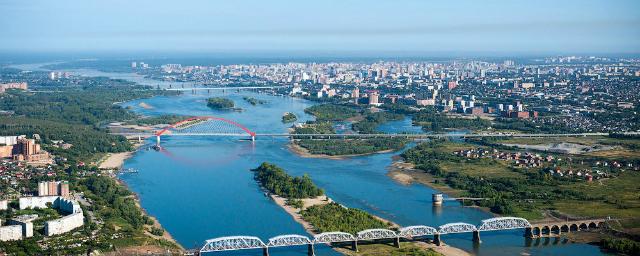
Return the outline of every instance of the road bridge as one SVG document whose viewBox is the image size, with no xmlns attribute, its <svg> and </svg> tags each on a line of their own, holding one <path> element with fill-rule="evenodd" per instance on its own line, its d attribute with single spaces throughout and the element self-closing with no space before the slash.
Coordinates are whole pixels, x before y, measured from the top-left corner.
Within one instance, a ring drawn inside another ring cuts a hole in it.
<svg viewBox="0 0 640 256">
<path fill-rule="evenodd" d="M 422 225 L 403 227 L 397 230 L 381 229 L 368 229 L 352 234 L 344 232 L 326 232 L 315 235 L 311 238 L 301 235 L 294 234 L 282 235 L 270 238 L 267 243 L 254 236 L 233 236 L 223 237 L 206 240 L 204 245 L 194 253 L 197 254 L 237 250 L 261 249 L 264 256 L 269 256 L 269 248 L 292 246 L 308 246 L 308 255 L 315 255 L 314 245 L 320 244 L 351 243 L 353 251 L 358 251 L 358 242 L 369 242 L 392 241 L 394 246 L 399 248 L 401 240 L 423 239 L 429 236 L 433 236 L 433 242 L 438 246 L 442 244 L 442 235 L 462 233 L 472 233 L 474 243 L 480 243 L 480 232 L 486 232 L 519 229 L 524 229 L 524 237 L 529 238 L 536 238 L 531 234 L 537 230 L 547 229 L 550 231 L 557 227 L 558 232 L 582 231 L 607 227 L 606 222 L 613 220 L 604 218 L 558 222 L 532 223 L 523 218 L 513 217 L 498 217 L 483 220 L 477 225 L 460 222 L 444 224 L 436 228 Z M 561 231 L 565 226 L 567 231 Z"/>
<path fill-rule="evenodd" d="M 211 116 L 201 116 L 197 117 L 192 117 L 169 125 L 159 130 L 146 132 L 121 132 L 112 134 L 126 136 L 130 138 L 138 138 L 156 136 L 156 146 L 160 147 L 160 140 L 161 136 L 203 136 L 234 137 L 247 138 L 253 141 L 258 137 L 284 137 L 294 139 L 356 139 L 379 138 L 402 138 L 420 140 L 418 139 L 450 138 L 473 138 L 492 137 L 533 138 L 556 137 L 576 137 L 599 136 L 608 136 L 610 133 L 560 133 L 556 134 L 534 133 L 474 133 L 466 134 L 444 133 L 434 133 L 430 134 L 420 133 L 382 133 L 368 134 L 354 133 L 332 134 L 308 134 L 286 133 L 256 133 L 245 126 L 232 120 L 224 118 Z M 627 132 L 621 134 L 628 135 L 640 135 L 640 132 Z"/>
<path fill-rule="evenodd" d="M 549 236 L 557 236 L 563 233 L 567 233 L 581 231 L 585 231 L 595 229 L 604 228 L 607 222 L 613 220 L 609 218 L 602 218 L 599 219 L 571 220 L 563 221 L 532 223 L 530 228 L 529 226 L 525 231 L 525 236 L 531 238 Z"/>
</svg>

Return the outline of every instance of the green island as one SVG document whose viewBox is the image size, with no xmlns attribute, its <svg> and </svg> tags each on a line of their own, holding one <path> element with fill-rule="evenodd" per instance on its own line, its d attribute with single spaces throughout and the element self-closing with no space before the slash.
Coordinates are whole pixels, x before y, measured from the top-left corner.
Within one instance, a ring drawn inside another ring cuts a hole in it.
<svg viewBox="0 0 640 256">
<path fill-rule="evenodd" d="M 282 122 L 285 123 L 291 123 L 296 121 L 297 120 L 297 116 L 293 113 L 289 112 L 286 112 L 282 117 Z"/>
<path fill-rule="evenodd" d="M 250 104 L 254 106 L 260 104 L 265 104 L 268 102 L 266 101 L 257 99 L 252 97 L 244 96 L 243 99 L 244 100 Z"/>
<path fill-rule="evenodd" d="M 368 112 L 364 114 L 364 119 L 358 122 L 352 124 L 352 129 L 360 133 L 368 134 L 381 133 L 375 129 L 380 125 L 387 122 L 392 121 L 404 120 L 404 115 L 387 111 L 374 112 L 376 113 Z"/>
<path fill-rule="evenodd" d="M 275 194 L 288 199 L 314 198 L 319 196 L 324 195 L 324 191 L 314 185 L 309 176 L 305 174 L 301 177 L 293 177 L 289 175 L 281 168 L 273 164 L 267 163 L 266 162 L 261 164 L 258 168 L 250 170 L 254 172 L 254 178 L 266 189 L 271 193 Z"/>
<path fill-rule="evenodd" d="M 358 111 L 353 108 L 345 106 L 333 104 L 323 104 L 319 105 L 315 105 L 305 109 L 305 112 L 315 116 L 317 121 L 341 121 L 358 116 Z"/>
<path fill-rule="evenodd" d="M 160 115 L 158 116 L 146 116 L 140 117 L 125 123 L 130 124 L 145 126 L 148 126 L 162 124 L 173 124 L 184 120 L 191 117 L 192 116 L 172 115 Z"/>
<path fill-rule="evenodd" d="M 235 104 L 232 100 L 226 98 L 220 97 L 213 97 L 207 99 L 207 105 L 209 108 L 216 109 L 230 109 L 234 108 Z"/>
<path fill-rule="evenodd" d="M 314 139 L 311 137 L 300 137 L 293 141 L 294 144 L 303 148 L 311 154 L 320 155 L 338 156 L 367 154 L 392 150 L 399 150 L 405 146 L 408 140 L 396 138 L 372 138 L 368 139 L 354 138 L 342 139 L 320 140 Z M 308 122 L 298 127 L 296 127 L 292 133 L 297 134 L 336 134 L 331 122 Z"/>
<path fill-rule="evenodd" d="M 324 205 L 314 205 L 302 211 L 302 215 L 304 219 L 313 225 L 317 233 L 338 231 L 353 234 L 366 229 L 381 228 L 390 228 L 391 224 L 390 223 L 386 223 L 374 217 L 370 214 L 362 210 L 353 208 L 347 208 L 337 203 L 332 202 Z"/>
<path fill-rule="evenodd" d="M 294 177 L 286 173 L 286 171 L 276 165 L 264 162 L 258 167 L 251 170 L 254 174 L 254 179 L 265 189 L 273 194 L 286 199 L 286 205 L 298 210 L 293 215 L 299 215 L 304 221 L 309 223 L 315 230 L 307 230 L 314 233 L 338 231 L 354 234 L 365 229 L 380 228 L 392 228 L 393 224 L 384 221 L 360 209 L 348 208 L 337 203 L 326 200 L 318 201 L 313 201 L 305 208 L 304 200 L 312 200 L 324 194 L 323 190 L 317 187 L 307 174 L 300 177 Z M 401 242 L 401 250 L 388 244 L 370 243 L 360 243 L 358 253 L 336 247 L 340 252 L 349 255 L 382 255 L 398 255 L 433 256 L 442 255 L 429 248 L 425 248 L 414 242 Z"/>
<path fill-rule="evenodd" d="M 56 165 L 52 165 L 48 172 L 52 177 L 40 169 L 28 167 L 23 171 L 30 173 L 31 178 L 18 180 L 18 186 L 33 191 L 37 191 L 39 181 L 66 180 L 74 192 L 83 194 L 87 202 L 81 205 L 85 213 L 85 225 L 77 231 L 44 239 L 43 222 L 61 216 L 54 209 L 17 210 L 17 201 L 10 201 L 8 210 L 0 211 L 0 215 L 6 218 L 22 214 L 36 213 L 40 216 L 35 220 L 34 237 L 12 242 L 0 242 L 0 247 L 4 253 L 11 255 L 44 255 L 61 254 L 70 255 L 85 254 L 89 251 L 111 252 L 115 251 L 134 253 L 142 246 L 148 249 L 177 252 L 181 250 L 179 245 L 162 237 L 165 232 L 151 217 L 146 215 L 137 204 L 134 195 L 123 186 L 97 168 L 95 162 L 106 154 L 133 150 L 133 145 L 122 136 L 110 135 L 104 127 L 111 122 L 139 122 L 142 118 L 115 103 L 161 95 L 174 95 L 178 93 L 156 90 L 142 86 L 133 85 L 119 80 L 97 79 L 102 85 L 97 84 L 92 78 L 79 78 L 81 83 L 91 84 L 91 86 L 59 85 L 51 93 L 33 93 L 14 90 L 5 92 L 0 99 L 0 109 L 13 112 L 8 116 L 0 116 L 0 135 L 14 136 L 19 133 L 31 137 L 35 134 L 39 135 L 42 148 L 56 156 Z M 0 186 L 0 196 L 19 196 L 20 192 L 3 182 Z M 60 142 L 68 143 L 69 147 L 59 147 Z M 7 171 L 14 171 L 11 166 Z"/>
<path fill-rule="evenodd" d="M 570 218 L 587 217 L 600 218 L 605 217 L 620 218 L 612 228 L 620 232 L 636 235 L 640 222 L 640 199 L 635 191 L 640 180 L 640 173 L 628 169 L 627 165 L 636 166 L 640 163 L 640 155 L 637 147 L 640 143 L 637 138 L 623 139 L 608 137 L 591 138 L 545 138 L 534 140 L 516 138 L 504 139 L 476 139 L 465 142 L 455 142 L 444 140 L 438 140 L 422 143 L 402 154 L 405 160 L 427 175 L 418 181 L 447 192 L 455 196 L 466 196 L 488 199 L 474 202 L 477 206 L 485 207 L 492 212 L 503 215 L 523 217 L 533 221 L 549 217 Z M 544 150 L 523 149 L 511 145 L 530 146 L 550 146 L 558 143 L 568 143 L 602 149 L 573 154 L 552 152 Z M 607 149 L 602 145 L 616 145 Z"/>
</svg>

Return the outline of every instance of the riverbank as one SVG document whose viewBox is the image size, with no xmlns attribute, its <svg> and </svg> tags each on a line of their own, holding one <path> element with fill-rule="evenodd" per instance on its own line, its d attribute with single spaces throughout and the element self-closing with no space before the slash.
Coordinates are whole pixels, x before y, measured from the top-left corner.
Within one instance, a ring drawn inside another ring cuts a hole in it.
<svg viewBox="0 0 640 256">
<path fill-rule="evenodd" d="M 165 230 L 161 236 L 157 236 L 150 233 L 149 230 L 144 230 L 145 235 L 154 239 L 163 239 L 177 246 L 178 251 L 173 251 L 163 247 L 155 245 L 144 245 L 121 248 L 117 248 L 117 255 L 124 254 L 126 255 L 131 254 L 142 254 L 146 253 L 157 254 L 166 254 L 168 250 L 173 254 L 179 254 L 185 251 L 185 250 L 171 235 L 167 230 L 163 228 L 158 220 L 153 216 L 149 215 L 141 205 L 140 199 L 138 195 L 132 192 L 136 207 L 145 215 L 153 220 L 153 224 L 148 227 Z M 134 155 L 137 150 L 144 145 L 144 142 L 134 143 L 134 150 L 125 152 L 115 153 L 110 153 L 98 164 L 100 169 L 111 170 L 121 169 L 123 166 L 125 161 Z M 115 176 L 113 176 L 116 183 L 121 186 L 125 187 L 127 190 L 132 191 L 126 184 Z"/>
<path fill-rule="evenodd" d="M 302 225 L 306 232 L 312 235 L 317 235 L 316 228 L 302 217 L 301 212 L 306 209 L 313 206 L 325 205 L 334 202 L 333 200 L 325 195 L 314 198 L 299 199 L 303 202 L 302 208 L 296 208 L 287 204 L 287 199 L 279 196 L 271 194 L 270 197 L 274 202 L 288 213 L 298 223 Z M 410 242 L 403 242 L 403 244 L 409 243 L 420 249 L 427 250 L 431 249 L 441 254 L 448 256 L 465 256 L 472 255 L 463 250 L 444 244 L 441 246 L 436 246 L 436 245 L 420 241 L 412 241 Z M 361 253 L 357 253 L 345 248 L 335 247 L 333 249 L 345 255 L 362 255 Z M 399 228 L 399 225 L 391 221 L 377 216 L 373 215 L 371 216 L 383 222 L 390 224 L 390 228 L 395 229 Z M 372 249 L 379 254 L 366 254 L 366 248 L 370 245 L 360 245 L 361 251 L 365 253 L 364 255 L 380 255 L 377 249 Z M 391 247 L 386 250 L 392 249 Z"/>
<path fill-rule="evenodd" d="M 326 159 L 341 160 L 352 157 L 364 156 L 369 155 L 376 154 L 380 154 L 393 152 L 396 150 L 391 149 L 378 151 L 369 153 L 359 154 L 338 155 L 316 154 L 311 153 L 305 148 L 300 146 L 293 142 L 289 142 L 288 145 L 289 150 L 299 156 L 306 158 L 321 158 Z"/>
</svg>

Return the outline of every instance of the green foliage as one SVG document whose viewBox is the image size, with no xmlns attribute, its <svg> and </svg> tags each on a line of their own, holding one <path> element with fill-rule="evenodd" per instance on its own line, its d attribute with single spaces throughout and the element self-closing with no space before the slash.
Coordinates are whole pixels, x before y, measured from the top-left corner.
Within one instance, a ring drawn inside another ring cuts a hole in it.
<svg viewBox="0 0 640 256">
<path fill-rule="evenodd" d="M 149 232 L 152 234 L 156 236 L 162 236 L 164 233 L 164 229 L 160 228 L 152 227 L 151 231 Z"/>
<path fill-rule="evenodd" d="M 32 255 L 40 255 L 44 254 L 37 242 L 37 237 L 34 237 L 23 240 L 6 242 L 0 241 L 0 252 L 9 255 L 17 255 L 21 256 Z"/>
<path fill-rule="evenodd" d="M 313 154 L 322 154 L 334 156 L 343 155 L 349 155 L 366 154 L 389 150 L 398 150 L 402 148 L 406 145 L 407 141 L 406 139 L 396 138 L 373 138 L 369 139 L 336 139 L 320 140 L 302 139 L 295 142 L 298 145 L 306 149 Z"/>
<path fill-rule="evenodd" d="M 83 160 L 88 158 L 97 153 L 124 152 L 132 149 L 131 144 L 122 136 L 109 135 L 104 130 L 95 128 L 91 126 L 78 124 L 74 125 L 61 121 L 51 121 L 24 117 L 0 116 L 0 135 L 18 135 L 23 134 L 29 136 L 35 134 L 39 134 L 45 149 L 56 155 L 62 156 L 71 160 Z M 70 149 L 64 149 L 50 146 L 53 140 L 62 140 L 73 145 Z"/>
<path fill-rule="evenodd" d="M 257 99 L 252 97 L 244 96 L 246 97 L 243 97 L 244 100 L 252 105 L 264 104 L 267 103 L 266 101 Z"/>
<path fill-rule="evenodd" d="M 94 206 L 103 217 L 113 222 L 118 222 L 119 219 L 123 220 L 135 230 L 141 230 L 141 229 L 145 222 L 142 213 L 135 203 L 134 199 L 130 195 L 132 194 L 126 188 L 118 184 L 112 179 L 108 177 L 95 175 L 88 178 L 84 181 L 84 184 L 91 193 L 91 197 L 95 202 L 96 205 Z"/>
<path fill-rule="evenodd" d="M 234 107 L 235 105 L 233 101 L 229 99 L 220 97 L 213 97 L 207 99 L 207 105 L 209 108 L 216 109 L 230 109 Z"/>
<path fill-rule="evenodd" d="M 324 232 L 339 231 L 354 234 L 365 229 L 380 228 L 388 228 L 390 225 L 374 217 L 370 214 L 362 210 L 350 208 L 346 208 L 336 203 L 331 203 L 324 205 L 318 205 L 312 206 L 301 212 L 303 219 L 307 221 L 313 225 L 317 232 Z"/>
<path fill-rule="evenodd" d="M 456 118 L 451 118 L 446 116 L 446 114 L 438 112 L 435 108 L 426 108 L 417 113 L 413 115 L 413 122 L 422 126 L 424 130 L 429 131 L 434 131 L 438 132 L 448 128 L 459 129 L 481 129 L 486 128 L 492 126 L 490 121 L 478 118 L 474 119 Z"/>
<path fill-rule="evenodd" d="M 629 239 L 621 238 L 623 239 L 607 238 L 601 241 L 601 247 L 605 249 L 611 250 L 613 251 L 630 255 L 640 255 L 640 242 L 634 241 Z"/>
<path fill-rule="evenodd" d="M 129 124 L 142 125 L 148 125 L 169 124 L 173 124 L 182 121 L 191 117 L 192 116 L 170 115 L 160 115 L 158 116 L 146 117 L 138 118 L 134 120 L 126 122 Z"/>
<path fill-rule="evenodd" d="M 299 209 L 303 208 L 304 204 L 302 201 L 303 200 L 295 199 L 288 199 L 286 202 L 286 204 L 295 208 Z"/>
<path fill-rule="evenodd" d="M 285 123 L 289 123 L 293 122 L 297 120 L 297 116 L 294 114 L 290 112 L 288 112 L 283 115 L 282 118 L 282 122 Z"/>
<path fill-rule="evenodd" d="M 362 121 L 352 124 L 352 129 L 360 133 L 371 133 L 369 134 L 377 133 L 381 133 L 375 129 L 381 124 L 390 121 L 404 120 L 404 115 L 390 112 L 378 112 L 374 113 L 367 113 Z"/>
<path fill-rule="evenodd" d="M 298 134 L 335 134 L 335 131 L 331 122 L 308 122 L 302 127 L 296 127 L 293 133 Z"/>
<path fill-rule="evenodd" d="M 305 174 L 303 177 L 293 177 L 289 175 L 281 168 L 275 165 L 264 162 L 257 168 L 252 170 L 254 173 L 254 178 L 266 189 L 270 192 L 279 196 L 290 199 L 313 198 L 323 195 L 324 191 L 313 184 L 309 176 Z"/>
<path fill-rule="evenodd" d="M 304 110 L 306 113 L 314 115 L 318 121 L 342 121 L 349 118 L 357 116 L 358 112 L 354 109 L 349 107 L 339 105 L 331 104 L 323 104 L 319 105 L 315 105 Z"/>
</svg>

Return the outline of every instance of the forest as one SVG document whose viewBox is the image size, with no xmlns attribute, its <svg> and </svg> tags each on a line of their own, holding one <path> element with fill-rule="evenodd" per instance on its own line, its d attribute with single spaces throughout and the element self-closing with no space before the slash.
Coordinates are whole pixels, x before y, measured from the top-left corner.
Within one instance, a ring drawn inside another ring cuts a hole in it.
<svg viewBox="0 0 640 256">
<path fill-rule="evenodd" d="M 254 179 L 258 181 L 261 185 L 271 193 L 289 199 L 293 199 L 314 198 L 323 195 L 324 191 L 316 186 L 312 181 L 309 176 L 305 174 L 301 177 L 293 177 L 288 174 L 281 168 L 273 164 L 264 162 L 257 168 L 250 170 L 254 172 Z"/>
<path fill-rule="evenodd" d="M 234 108 L 235 105 L 233 101 L 229 99 L 220 97 L 213 97 L 207 99 L 207 105 L 209 108 L 216 109 L 229 109 Z"/>
</svg>

